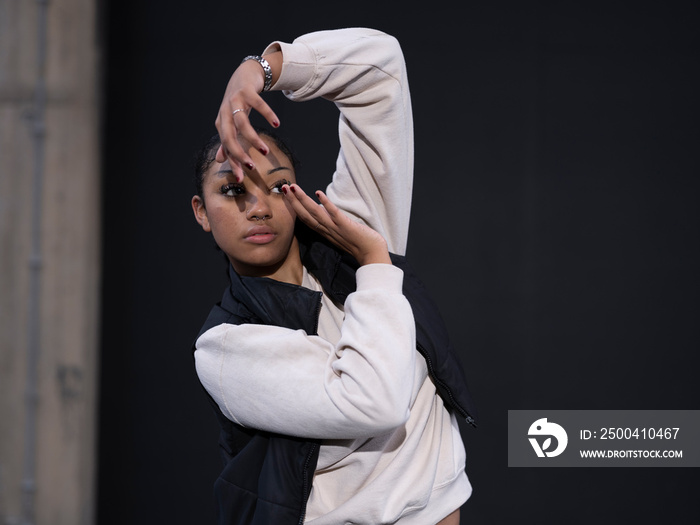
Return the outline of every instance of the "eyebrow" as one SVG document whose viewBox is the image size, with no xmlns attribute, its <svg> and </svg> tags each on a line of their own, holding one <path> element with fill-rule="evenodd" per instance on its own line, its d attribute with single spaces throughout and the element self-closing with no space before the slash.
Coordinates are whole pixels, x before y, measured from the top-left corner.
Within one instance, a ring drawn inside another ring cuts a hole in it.
<svg viewBox="0 0 700 525">
<path fill-rule="evenodd" d="M 267 171 L 266 175 L 271 175 L 279 171 L 284 170 L 290 171 L 292 170 L 288 167 L 284 166 L 280 166 L 271 169 Z M 233 171 L 230 169 L 223 169 L 216 172 L 216 174 L 221 178 L 229 174 L 233 174 Z"/>
<path fill-rule="evenodd" d="M 284 170 L 290 171 L 292 170 L 288 167 L 284 166 L 280 166 L 267 171 L 267 175 L 271 175 L 279 171 Z"/>
</svg>

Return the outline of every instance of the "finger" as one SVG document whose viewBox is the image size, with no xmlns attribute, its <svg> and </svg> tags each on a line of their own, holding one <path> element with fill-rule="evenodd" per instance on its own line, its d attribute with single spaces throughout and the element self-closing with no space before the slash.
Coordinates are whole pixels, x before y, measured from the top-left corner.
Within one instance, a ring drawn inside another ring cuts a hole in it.
<svg viewBox="0 0 700 525">
<path fill-rule="evenodd" d="M 348 251 L 349 246 L 341 233 L 337 231 L 337 227 L 328 215 L 324 208 L 309 197 L 296 185 L 291 185 L 289 190 L 286 194 L 298 218 L 309 227 L 322 235 L 341 249 Z"/>
<path fill-rule="evenodd" d="M 254 100 L 252 106 L 271 126 L 276 128 L 280 126 L 279 118 L 277 116 L 270 106 L 268 105 L 262 97 L 258 96 L 256 100 Z"/>
<path fill-rule="evenodd" d="M 352 239 L 355 234 L 352 232 L 353 228 L 347 229 L 348 223 L 343 221 L 350 221 L 338 208 L 334 206 L 322 192 L 317 192 L 330 206 L 331 212 L 327 209 L 326 205 L 315 203 L 297 184 L 289 185 L 289 189 L 286 193 L 292 206 L 300 220 L 319 233 L 341 249 L 353 254 L 354 245 Z M 331 214 L 336 215 L 338 220 L 334 219 Z"/>
<path fill-rule="evenodd" d="M 239 132 L 239 139 L 246 139 L 250 144 L 264 155 L 269 154 L 269 148 L 256 131 L 250 122 L 248 115 L 243 115 L 243 112 L 240 112 L 235 115 L 237 127 Z"/>
<path fill-rule="evenodd" d="M 264 155 L 269 154 L 269 148 L 267 144 L 258 134 L 250 122 L 250 111 L 255 110 L 269 122 L 273 127 L 279 127 L 279 120 L 274 112 L 259 94 L 253 93 L 246 97 L 247 103 L 251 106 L 245 113 L 241 111 L 231 110 L 235 113 L 234 117 L 236 126 L 238 133 L 250 143 L 254 147 Z M 235 118 L 240 114 L 242 118 Z"/>
<path fill-rule="evenodd" d="M 233 117 L 229 109 L 230 105 L 225 102 L 223 102 L 220 108 L 215 121 L 215 126 L 218 132 L 222 145 L 221 152 L 227 155 L 227 149 L 231 149 L 229 143 L 231 137 L 235 137 L 237 134 Z M 223 162 L 225 159 L 217 157 L 217 161 Z"/>
<path fill-rule="evenodd" d="M 242 165 L 240 163 L 234 162 L 229 161 L 233 174 L 234 172 L 235 179 L 237 183 L 242 183 L 245 176 L 245 172 Z"/>
<path fill-rule="evenodd" d="M 292 184 L 291 187 L 292 191 L 300 204 L 312 217 L 320 222 L 327 222 L 328 214 L 324 207 L 315 201 L 305 193 L 301 187 L 296 184 Z"/>
<path fill-rule="evenodd" d="M 224 109 L 228 105 L 223 103 L 215 123 L 218 131 L 222 146 L 221 152 L 233 163 L 246 166 L 250 169 L 254 169 L 254 164 L 246 151 L 239 142 L 239 128 L 237 123 L 248 122 L 248 117 L 244 108 L 236 108 L 228 112 Z M 221 159 L 219 153 L 217 153 L 217 160 Z"/>
<path fill-rule="evenodd" d="M 323 191 L 317 190 L 315 193 L 321 204 L 324 208 L 330 217 L 335 221 L 340 217 L 346 217 L 343 213 L 327 196 Z"/>
<path fill-rule="evenodd" d="M 228 156 L 225 151 L 224 147 L 221 144 L 217 150 L 215 158 L 216 162 L 223 164 L 228 159 L 231 170 L 234 174 L 235 178 L 238 183 L 242 182 L 245 175 L 242 165 Z"/>
<path fill-rule="evenodd" d="M 222 145 L 219 145 L 215 158 L 215 161 L 219 163 L 223 163 L 225 162 L 227 158 Z"/>
<path fill-rule="evenodd" d="M 242 165 L 238 162 L 229 157 L 228 158 L 229 165 L 237 183 L 242 183 L 245 176 L 245 172 Z M 222 163 L 226 162 L 227 156 L 225 153 L 221 153 L 224 159 Z M 222 145 L 218 151 L 225 151 Z"/>
<path fill-rule="evenodd" d="M 227 158 L 229 163 L 229 164 L 237 182 L 242 182 L 245 176 L 242 162 L 237 159 L 241 158 L 240 153 L 234 153 L 227 150 L 226 146 L 222 144 L 220 150 L 225 158 L 224 159 L 224 163 Z M 244 165 L 250 170 L 254 168 L 253 164 L 250 161 Z M 239 151 L 243 151 L 239 144 L 235 142 Z"/>
<path fill-rule="evenodd" d="M 299 218 L 306 224 L 315 230 L 321 225 L 328 223 L 328 217 L 323 207 L 314 201 L 296 184 L 289 185 L 289 186 L 290 191 L 286 193 L 293 208 Z"/>
</svg>

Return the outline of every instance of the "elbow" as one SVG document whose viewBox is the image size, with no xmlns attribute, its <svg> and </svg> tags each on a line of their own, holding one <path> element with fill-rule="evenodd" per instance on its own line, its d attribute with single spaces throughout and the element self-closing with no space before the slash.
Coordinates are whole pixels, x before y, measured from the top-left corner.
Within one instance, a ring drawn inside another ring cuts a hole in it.
<svg viewBox="0 0 700 525">
<path fill-rule="evenodd" d="M 386 411 L 381 418 L 374 420 L 372 425 L 367 429 L 368 433 L 368 436 L 376 436 L 390 432 L 404 426 L 409 419 L 410 411 L 405 407 L 402 409 L 398 409 L 391 411 Z"/>
<path fill-rule="evenodd" d="M 387 432 L 403 426 L 407 423 L 410 413 L 409 409 L 404 407 L 402 410 L 398 408 L 390 413 L 387 413 L 378 429 L 382 432 Z"/>
<path fill-rule="evenodd" d="M 365 438 L 377 436 L 394 430 L 404 425 L 408 420 L 410 415 L 409 400 L 402 398 L 406 396 L 398 396 L 393 399 L 385 397 L 380 400 L 367 400 L 366 404 L 355 405 L 354 412 L 353 433 L 356 434 L 353 438 Z"/>
<path fill-rule="evenodd" d="M 393 429 L 404 425 L 407 421 L 409 417 L 412 398 L 412 381 L 405 381 L 401 383 L 397 382 L 396 387 L 390 390 L 385 391 L 385 404 L 380 416 L 380 420 L 386 429 Z"/>
<path fill-rule="evenodd" d="M 401 78 L 405 70 L 405 62 L 404 57 L 400 43 L 394 36 L 384 33 L 378 32 L 372 39 L 370 47 L 374 58 L 375 65 L 380 69 L 388 73 L 397 78 Z"/>
</svg>

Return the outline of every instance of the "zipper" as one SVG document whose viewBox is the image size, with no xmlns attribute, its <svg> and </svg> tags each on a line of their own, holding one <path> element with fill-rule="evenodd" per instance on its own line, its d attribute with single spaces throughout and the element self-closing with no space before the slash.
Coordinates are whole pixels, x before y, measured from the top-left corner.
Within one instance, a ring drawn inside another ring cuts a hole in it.
<svg viewBox="0 0 700 525">
<path fill-rule="evenodd" d="M 307 455 L 306 458 L 303 470 L 303 490 L 302 495 L 303 499 L 303 503 L 299 520 L 298 525 L 303 525 L 309 496 L 310 489 L 308 480 L 308 476 L 309 464 L 319 445 L 316 443 L 312 443 L 311 449 Z"/>
<path fill-rule="evenodd" d="M 316 292 L 318 300 L 317 301 L 315 313 L 315 322 L 313 334 L 309 335 L 318 335 L 318 328 L 320 317 L 321 310 L 322 306 L 322 300 L 323 292 Z"/>
<path fill-rule="evenodd" d="M 475 420 L 457 401 L 454 397 L 449 387 L 442 381 L 436 377 L 432 361 L 424 348 L 417 341 L 416 346 L 418 351 L 425 359 L 428 369 L 430 375 L 433 380 L 446 391 L 451 401 L 452 406 L 454 407 L 467 422 L 475 428 L 477 427 Z"/>
</svg>

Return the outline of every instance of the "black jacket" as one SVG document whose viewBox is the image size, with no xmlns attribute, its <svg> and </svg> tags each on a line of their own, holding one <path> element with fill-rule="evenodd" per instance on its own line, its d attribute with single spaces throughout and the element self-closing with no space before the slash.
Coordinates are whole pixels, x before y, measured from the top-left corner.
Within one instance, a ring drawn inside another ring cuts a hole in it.
<svg viewBox="0 0 700 525">
<path fill-rule="evenodd" d="M 220 525 L 302 524 L 318 457 L 320 441 L 303 439 L 244 428 L 232 422 L 223 415 L 214 401 L 210 398 L 221 426 L 220 443 L 227 464 L 214 486 L 218 508 L 218 521 Z M 231 282 L 220 303 L 213 307 L 199 335 L 222 323 L 237 324 L 251 323 L 272 325 L 294 329 L 302 329 L 310 335 L 316 335 L 322 294 L 298 286 L 269 279 L 239 276 L 231 267 L 229 271 Z M 403 291 L 412 308 L 416 324 L 417 349 L 426 361 L 429 373 L 446 406 L 475 426 L 475 409 L 465 381 L 462 369 L 452 349 L 445 326 L 434 303 L 404 257 L 392 254 L 392 262 L 404 271 Z M 358 265 L 354 258 L 338 250 L 306 227 L 300 225 L 297 230 L 303 265 L 318 279 L 326 293 L 337 302 L 344 303 L 347 296 L 355 290 L 355 275 Z"/>
</svg>

